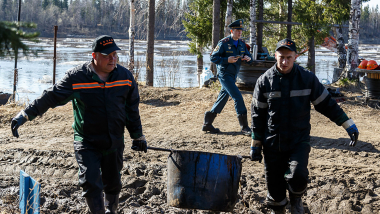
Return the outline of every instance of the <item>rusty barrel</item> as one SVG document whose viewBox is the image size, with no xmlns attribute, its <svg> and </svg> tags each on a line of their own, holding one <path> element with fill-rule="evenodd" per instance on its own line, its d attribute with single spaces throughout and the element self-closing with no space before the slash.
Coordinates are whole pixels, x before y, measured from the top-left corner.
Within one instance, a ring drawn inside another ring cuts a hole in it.
<svg viewBox="0 0 380 214">
<path fill-rule="evenodd" d="M 190 151 L 173 151 L 168 158 L 168 173 L 167 196 L 167 202 L 169 206 L 181 208 L 209 210 L 225 212 L 232 211 L 237 200 L 237 195 L 241 173 L 242 166 L 240 157 L 213 153 Z"/>
</svg>

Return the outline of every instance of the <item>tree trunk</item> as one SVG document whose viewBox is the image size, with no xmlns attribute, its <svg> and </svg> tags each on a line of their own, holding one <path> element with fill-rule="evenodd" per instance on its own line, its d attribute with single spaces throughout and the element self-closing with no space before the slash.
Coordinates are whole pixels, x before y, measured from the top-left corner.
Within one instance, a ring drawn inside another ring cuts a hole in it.
<svg viewBox="0 0 380 214">
<path fill-rule="evenodd" d="M 262 45 L 263 29 L 263 23 L 258 23 L 257 26 L 257 40 L 258 52 L 263 52 Z M 258 20 L 263 20 L 263 0 L 258 0 L 258 4 L 259 15 Z"/>
<path fill-rule="evenodd" d="M 203 66 L 203 55 L 201 54 L 197 54 L 197 69 L 199 86 L 202 86 L 203 84 L 204 83 L 200 81 L 200 75 L 202 74 Z M 197 48 L 200 53 L 202 53 L 202 47 L 197 44 Z"/>
<path fill-rule="evenodd" d="M 134 73 L 134 41 L 135 33 L 134 29 L 135 21 L 135 13 L 134 0 L 131 0 L 130 3 L 130 18 L 129 37 L 129 63 L 128 68 L 134 75 L 136 80 L 138 79 L 138 75 L 136 71 L 136 73 Z"/>
<path fill-rule="evenodd" d="M 309 39 L 308 44 L 309 48 L 308 53 L 308 57 L 307 68 L 315 74 L 315 45 L 314 36 L 313 36 Z"/>
<path fill-rule="evenodd" d="M 347 72 L 347 76 L 351 78 L 358 79 L 358 74 L 355 70 L 358 66 L 359 62 L 358 55 L 359 33 L 359 25 L 361 9 L 361 0 L 351 0 L 351 7 L 349 23 L 349 37 L 348 41 L 347 62 L 346 68 Z"/>
<path fill-rule="evenodd" d="M 232 12 L 233 4 L 233 0 L 227 0 L 227 6 L 225 20 L 225 24 L 224 29 L 225 31 L 224 35 L 226 38 L 229 34 L 230 36 L 230 30 L 228 26 L 230 23 L 231 25 L 232 19 Z"/>
<path fill-rule="evenodd" d="M 213 0 L 213 20 L 212 39 L 212 47 L 214 48 L 217 46 L 218 42 L 221 39 L 219 38 L 220 32 L 220 0 Z M 216 65 L 213 63 L 211 63 L 211 69 L 214 75 L 218 74 L 217 73 Z"/>
<path fill-rule="evenodd" d="M 345 48 L 345 44 L 343 36 L 343 31 L 342 26 L 338 26 L 340 27 L 335 28 L 335 36 L 337 40 L 337 46 L 338 60 L 339 68 L 344 69 L 346 65 L 346 55 L 347 53 Z"/>
<path fill-rule="evenodd" d="M 292 0 L 288 0 L 288 17 L 287 21 L 290 22 L 292 22 Z M 292 25 L 288 24 L 287 27 L 287 38 L 291 40 L 291 33 Z"/>
<path fill-rule="evenodd" d="M 253 46 L 257 44 L 256 37 L 256 26 L 254 21 L 256 20 L 256 0 L 250 0 L 250 39 L 251 53 L 255 47 Z"/>
<path fill-rule="evenodd" d="M 154 72 L 153 68 L 154 56 L 154 41 L 155 21 L 155 0 L 149 0 L 149 4 L 148 23 L 148 27 L 147 31 L 148 31 L 147 45 L 146 64 L 147 62 L 146 69 L 146 85 L 151 86 L 153 86 Z"/>
</svg>

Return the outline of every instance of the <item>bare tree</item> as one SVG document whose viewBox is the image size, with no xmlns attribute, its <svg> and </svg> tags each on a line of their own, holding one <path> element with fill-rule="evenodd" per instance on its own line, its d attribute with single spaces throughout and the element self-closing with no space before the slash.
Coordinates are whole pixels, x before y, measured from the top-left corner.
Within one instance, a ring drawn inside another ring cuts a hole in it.
<svg viewBox="0 0 380 214">
<path fill-rule="evenodd" d="M 232 21 L 232 12 L 233 4 L 233 0 L 227 0 L 227 7 L 226 11 L 225 22 L 224 31 L 225 31 L 224 35 L 225 37 L 229 35 L 230 35 L 230 31 L 228 27 L 229 23 L 230 25 Z"/>
<path fill-rule="evenodd" d="M 147 41 L 146 66 L 146 85 L 151 86 L 153 86 L 154 68 L 153 69 L 154 57 L 154 41 L 155 21 L 155 0 L 149 0 L 149 9 L 148 18 L 147 33 L 148 31 Z"/>
</svg>

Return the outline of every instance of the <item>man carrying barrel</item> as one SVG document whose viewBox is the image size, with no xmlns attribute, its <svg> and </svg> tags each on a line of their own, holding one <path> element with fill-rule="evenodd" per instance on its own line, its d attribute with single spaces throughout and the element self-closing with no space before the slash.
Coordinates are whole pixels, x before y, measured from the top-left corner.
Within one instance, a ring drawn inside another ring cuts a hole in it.
<svg viewBox="0 0 380 214">
<path fill-rule="evenodd" d="M 204 123 L 202 129 L 204 131 L 213 133 L 217 133 L 221 130 L 214 128 L 212 124 L 216 116 L 221 113 L 229 98 L 231 96 L 235 104 L 235 108 L 242 133 L 246 135 L 251 135 L 251 131 L 248 125 L 247 112 L 242 95 L 238 88 L 235 84 L 238 72 L 239 72 L 242 61 L 250 62 L 252 59 L 251 55 L 246 46 L 244 40 L 240 39 L 243 29 L 243 20 L 238 20 L 228 25 L 231 29 L 231 35 L 220 40 L 218 44 L 213 51 L 211 55 L 210 60 L 217 65 L 218 78 L 221 85 L 221 89 L 216 102 L 214 104 L 211 110 L 205 112 Z"/>
<path fill-rule="evenodd" d="M 335 101 L 313 73 L 294 63 L 297 57 L 295 43 L 287 38 L 277 43 L 275 55 L 277 63 L 258 78 L 253 94 L 252 105 L 251 103 L 252 129 L 251 160 L 261 162 L 262 158 L 261 152 L 263 148 L 266 180 L 268 190 L 266 202 L 273 214 L 285 214 L 285 208 L 287 204 L 286 191 L 288 189 L 292 214 L 305 213 L 301 197 L 306 191 L 309 172 L 307 168 L 310 149 L 310 111 L 312 102 L 315 109 L 346 130 L 351 139 L 349 146 L 354 146 L 357 142 L 359 133 L 357 127 Z"/>
<path fill-rule="evenodd" d="M 92 60 L 76 67 L 68 71 L 61 81 L 43 92 L 42 96 L 35 100 L 12 119 L 11 129 L 14 136 L 19 138 L 18 128 L 26 122 L 44 114 L 47 110 L 71 101 L 74 113 L 74 122 L 72 126 L 74 130 L 74 147 L 75 155 L 79 168 L 79 184 L 83 189 L 82 195 L 86 200 L 91 213 L 96 214 L 116 214 L 119 201 L 119 194 L 122 188 L 120 172 L 123 166 L 124 136 L 125 127 L 132 139 L 132 150 L 147 152 L 147 143 L 143 134 L 138 106 L 140 98 L 137 84 L 131 72 L 125 68 L 117 64 L 118 57 L 117 52 L 119 48 L 112 37 L 103 34 L 94 40 L 92 46 Z"/>
</svg>

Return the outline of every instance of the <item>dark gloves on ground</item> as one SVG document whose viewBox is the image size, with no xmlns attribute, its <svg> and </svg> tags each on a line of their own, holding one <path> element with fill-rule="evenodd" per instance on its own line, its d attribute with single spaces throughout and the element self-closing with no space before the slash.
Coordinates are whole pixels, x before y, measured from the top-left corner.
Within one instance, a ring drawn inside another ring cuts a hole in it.
<svg viewBox="0 0 380 214">
<path fill-rule="evenodd" d="M 19 136 L 18 132 L 18 128 L 22 125 L 28 120 L 28 116 L 27 115 L 24 111 L 20 111 L 14 118 L 12 118 L 11 124 L 11 128 L 13 136 L 18 138 Z"/>
<path fill-rule="evenodd" d="M 263 157 L 261 153 L 262 148 L 260 147 L 251 147 L 250 156 L 251 160 L 254 161 L 259 161 L 261 163 Z"/>
<path fill-rule="evenodd" d="M 144 135 L 142 136 L 141 137 L 137 139 L 133 139 L 132 144 L 131 150 L 132 149 L 136 151 L 144 151 L 146 154 L 147 150 L 147 143 Z"/>
<path fill-rule="evenodd" d="M 342 124 L 343 128 L 345 128 L 345 129 L 350 137 L 351 141 L 349 144 L 349 146 L 355 146 L 357 142 L 359 133 L 357 128 L 352 119 L 350 119 L 348 120 Z"/>
</svg>

